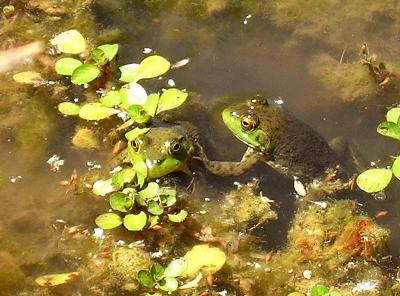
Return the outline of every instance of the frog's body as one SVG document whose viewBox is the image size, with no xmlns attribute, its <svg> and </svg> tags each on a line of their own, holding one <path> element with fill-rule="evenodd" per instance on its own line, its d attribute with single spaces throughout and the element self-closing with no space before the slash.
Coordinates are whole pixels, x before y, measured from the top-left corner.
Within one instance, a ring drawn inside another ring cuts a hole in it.
<svg viewBox="0 0 400 296">
<path fill-rule="evenodd" d="M 307 182 L 327 175 L 327 172 L 335 172 L 337 177 L 347 178 L 346 172 L 338 156 L 323 138 L 310 127 L 284 111 L 281 107 L 262 98 L 258 97 L 227 108 L 221 113 L 225 124 L 235 136 L 249 147 L 243 157 L 241 162 L 227 162 L 209 161 L 203 154 L 203 161 L 208 169 L 215 174 L 226 175 L 237 175 L 241 174 L 252 166 L 259 160 L 263 160 L 282 173 L 293 178 L 297 177 L 302 180 Z"/>
<path fill-rule="evenodd" d="M 171 125 L 151 128 L 148 132 L 137 137 L 132 143 L 132 148 L 130 153 L 134 154 L 136 159 L 140 159 L 144 161 L 148 170 L 148 179 L 153 180 L 174 172 L 181 171 L 189 174 L 188 163 L 195 151 L 194 142 L 197 142 L 197 136 L 194 130 L 190 127 L 183 125 Z M 132 162 L 132 158 L 129 154 L 126 148 L 118 157 L 118 162 Z"/>
</svg>

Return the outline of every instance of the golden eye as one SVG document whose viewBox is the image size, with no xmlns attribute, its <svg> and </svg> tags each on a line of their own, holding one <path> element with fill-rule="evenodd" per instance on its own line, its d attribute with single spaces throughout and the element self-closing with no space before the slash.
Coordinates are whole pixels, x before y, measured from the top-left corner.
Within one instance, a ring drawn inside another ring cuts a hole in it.
<svg viewBox="0 0 400 296">
<path fill-rule="evenodd" d="M 181 147 L 180 143 L 178 141 L 174 140 L 170 143 L 169 148 L 169 153 L 172 155 L 180 151 Z"/>
<path fill-rule="evenodd" d="M 252 114 L 246 114 L 248 115 L 243 115 L 241 118 L 241 126 L 243 130 L 247 131 L 251 131 L 255 129 L 258 125 L 259 121 L 258 122 L 258 117 Z"/>
<path fill-rule="evenodd" d="M 138 139 L 136 139 L 132 141 L 131 144 L 132 148 L 136 151 L 134 152 L 137 152 L 139 151 L 139 148 L 140 144 Z"/>
</svg>

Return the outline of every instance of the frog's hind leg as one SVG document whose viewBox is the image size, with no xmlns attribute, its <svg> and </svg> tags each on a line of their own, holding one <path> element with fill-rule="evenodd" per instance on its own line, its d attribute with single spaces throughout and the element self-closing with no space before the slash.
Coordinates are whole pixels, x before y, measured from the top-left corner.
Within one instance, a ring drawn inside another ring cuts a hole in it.
<svg viewBox="0 0 400 296">
<path fill-rule="evenodd" d="M 352 142 L 342 137 L 336 137 L 329 141 L 329 146 L 334 150 L 344 166 L 345 166 L 346 170 L 352 174 L 356 174 L 360 173 L 368 168 L 369 166 L 368 162 L 365 159 L 356 145 Z"/>
</svg>

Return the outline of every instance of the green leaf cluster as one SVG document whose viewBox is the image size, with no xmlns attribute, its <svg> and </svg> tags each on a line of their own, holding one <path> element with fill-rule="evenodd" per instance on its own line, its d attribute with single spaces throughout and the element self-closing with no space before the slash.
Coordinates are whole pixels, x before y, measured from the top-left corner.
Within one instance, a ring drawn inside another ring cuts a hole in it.
<svg viewBox="0 0 400 296">
<path fill-rule="evenodd" d="M 139 271 L 138 276 L 138 280 L 141 285 L 148 288 L 160 290 L 168 292 L 172 292 L 178 289 L 179 284 L 177 279 L 187 268 L 187 263 L 183 258 L 179 258 L 174 260 L 169 263 L 167 267 L 163 267 L 160 263 L 156 263 L 151 266 L 150 270 L 143 270 Z"/>
<path fill-rule="evenodd" d="M 356 180 L 357 184 L 359 188 L 366 192 L 370 193 L 374 193 L 379 192 L 383 190 L 389 185 L 393 175 L 398 179 L 400 179 L 400 156 L 396 156 L 391 166 L 387 168 L 372 168 L 365 171 L 358 176 Z M 386 114 L 386 121 L 381 122 L 377 127 L 377 132 L 382 135 L 396 140 L 400 140 L 400 107 L 390 108 Z"/>
</svg>

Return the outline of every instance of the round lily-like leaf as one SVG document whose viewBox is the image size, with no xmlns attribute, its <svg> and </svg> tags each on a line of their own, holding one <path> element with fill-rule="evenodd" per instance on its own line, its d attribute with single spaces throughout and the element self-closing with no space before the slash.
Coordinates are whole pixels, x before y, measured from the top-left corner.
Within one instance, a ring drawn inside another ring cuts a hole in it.
<svg viewBox="0 0 400 296">
<path fill-rule="evenodd" d="M 57 107 L 60 112 L 66 115 L 72 115 L 70 116 L 78 115 L 80 110 L 80 106 L 74 103 L 70 102 L 62 102 Z"/>
<path fill-rule="evenodd" d="M 75 281 L 78 278 L 79 274 L 78 272 L 69 272 L 71 273 L 52 274 L 41 276 L 35 279 L 35 282 L 40 286 L 50 288 L 48 287 L 52 287 L 63 284 L 71 283 Z"/>
<path fill-rule="evenodd" d="M 373 193 L 381 191 L 388 186 L 391 180 L 392 176 L 392 171 L 389 169 L 378 168 L 374 168 L 366 171 L 362 173 L 357 177 L 356 181 L 358 186 L 364 191 L 369 193 Z"/>
<path fill-rule="evenodd" d="M 104 51 L 98 48 L 94 48 L 91 52 L 92 59 L 94 60 L 97 65 L 101 66 L 105 65 L 109 61 Z"/>
<path fill-rule="evenodd" d="M 147 209 L 149 213 L 156 216 L 161 215 L 164 211 L 163 207 L 159 205 L 156 201 L 151 201 L 148 203 L 148 207 Z"/>
<path fill-rule="evenodd" d="M 179 223 L 183 222 L 186 218 L 188 214 L 187 211 L 183 210 L 182 209 L 179 213 L 175 214 L 168 214 L 168 217 L 170 221 L 175 223 Z"/>
<path fill-rule="evenodd" d="M 329 289 L 326 286 L 322 285 L 317 285 L 313 287 L 312 287 L 310 291 L 310 296 L 323 296 L 329 293 Z"/>
<path fill-rule="evenodd" d="M 119 111 L 115 109 L 107 107 L 106 107 L 100 103 L 89 103 L 82 106 L 79 113 L 79 117 L 86 120 L 99 120 L 107 118 L 115 114 L 119 113 Z"/>
<path fill-rule="evenodd" d="M 136 153 L 133 148 L 131 142 L 129 142 L 128 145 L 128 150 L 130 159 L 134 169 L 136 171 L 137 183 L 141 188 L 144 184 L 148 175 L 148 170 L 147 166 L 145 162 L 141 157 L 141 156 Z"/>
<path fill-rule="evenodd" d="M 153 288 L 155 284 L 155 282 L 150 272 L 145 270 L 142 270 L 138 272 L 138 279 L 139 283 L 145 287 L 149 288 Z"/>
<path fill-rule="evenodd" d="M 187 269 L 181 275 L 185 277 L 193 278 L 201 271 L 204 275 L 208 275 L 213 274 L 220 270 L 225 263 L 226 259 L 225 253 L 219 249 L 215 247 L 210 247 L 207 245 L 196 245 L 190 250 L 185 254 L 184 258 L 187 264 Z"/>
<path fill-rule="evenodd" d="M 95 65 L 89 64 L 83 64 L 74 70 L 71 76 L 71 82 L 78 85 L 88 83 L 94 80 L 99 76 L 101 72 L 100 71 Z"/>
<path fill-rule="evenodd" d="M 155 55 L 147 57 L 143 60 L 142 61 L 139 66 L 137 76 L 138 74 L 138 78 L 137 80 L 141 79 L 152 78 L 162 75 L 167 72 L 170 68 L 170 62 L 161 56 Z"/>
<path fill-rule="evenodd" d="M 400 140 L 400 125 L 399 127 L 396 123 L 385 121 L 387 122 L 382 122 L 378 125 L 377 130 L 378 133 L 384 136 L 392 138 L 398 140 Z"/>
<path fill-rule="evenodd" d="M 134 214 L 129 214 L 124 217 L 124 219 L 123 223 L 126 228 L 131 231 L 141 231 L 145 227 L 147 220 L 147 216 L 142 210 L 140 213 L 136 215 Z"/>
<path fill-rule="evenodd" d="M 148 115 L 142 106 L 138 105 L 130 105 L 127 110 L 129 116 L 134 122 L 139 123 L 139 124 L 148 122 L 151 118 L 152 117 Z"/>
<path fill-rule="evenodd" d="M 173 277 L 165 277 L 162 281 L 162 283 L 159 288 L 164 291 L 171 292 L 177 290 L 178 286 L 178 281 Z"/>
<path fill-rule="evenodd" d="M 132 207 L 134 200 L 133 198 L 128 196 L 123 193 L 119 193 L 121 192 L 113 194 L 110 198 L 110 207 L 111 205 L 112 209 L 117 210 L 121 212 L 127 212 Z"/>
<path fill-rule="evenodd" d="M 95 220 L 96 225 L 101 228 L 105 230 L 116 228 L 122 224 L 122 218 L 118 215 L 114 213 L 107 213 L 105 214 L 99 215 Z"/>
<path fill-rule="evenodd" d="M 183 104 L 186 100 L 188 96 L 188 94 L 187 93 L 175 88 L 170 88 L 163 92 L 159 100 L 158 104 L 157 113 L 176 108 Z"/>
<path fill-rule="evenodd" d="M 70 76 L 78 67 L 82 65 L 82 62 L 76 59 L 72 58 L 61 58 L 56 62 L 55 67 L 56 72 L 61 75 Z"/>
<path fill-rule="evenodd" d="M 400 180 L 400 156 L 397 156 L 392 166 L 392 171 L 396 178 Z"/>
<path fill-rule="evenodd" d="M 120 75 L 119 80 L 120 80 L 127 83 L 134 82 L 138 75 L 139 64 L 128 64 L 120 67 L 119 66 Z"/>
<path fill-rule="evenodd" d="M 33 71 L 25 71 L 13 75 L 13 80 L 19 83 L 26 84 L 36 84 L 40 83 L 44 81 L 40 73 Z"/>
<path fill-rule="evenodd" d="M 177 277 L 181 275 L 187 268 L 187 263 L 184 258 L 180 258 L 171 261 L 166 268 L 164 274 L 167 277 Z"/>
<path fill-rule="evenodd" d="M 146 91 L 140 84 L 136 83 L 130 83 L 130 84 L 123 87 L 120 90 L 122 102 L 121 106 L 125 109 L 127 109 L 132 105 L 138 105 L 143 106 L 146 101 L 147 97 L 147 93 Z"/>
<path fill-rule="evenodd" d="M 386 115 L 386 120 L 393 123 L 398 124 L 400 116 L 400 107 L 397 107 L 389 109 Z"/>
<path fill-rule="evenodd" d="M 70 30 L 61 33 L 51 40 L 50 41 L 52 45 L 57 47 L 58 50 L 64 53 L 73 54 L 79 54 L 85 51 L 86 47 L 86 43 L 85 38 L 81 35 L 79 31 L 75 30 Z"/>
<path fill-rule="evenodd" d="M 108 92 L 103 96 L 100 99 L 101 104 L 102 104 L 107 107 L 112 107 L 117 106 L 122 103 L 121 102 L 122 100 L 121 95 L 119 91 L 112 90 Z"/>
<path fill-rule="evenodd" d="M 159 187 L 158 183 L 154 182 L 149 182 L 151 183 L 148 183 L 147 187 L 139 192 L 139 196 L 143 199 L 145 200 L 153 198 L 159 194 Z"/>
<path fill-rule="evenodd" d="M 105 53 L 105 55 L 108 60 L 109 61 L 113 60 L 117 54 L 119 49 L 119 45 L 117 44 L 104 44 L 98 47 L 97 48 L 101 50 Z"/>
<path fill-rule="evenodd" d="M 143 134 L 145 134 L 151 129 L 149 128 L 134 128 L 134 129 L 130 131 L 125 134 L 125 138 L 129 141 L 133 141 L 135 139 L 139 136 Z"/>
<path fill-rule="evenodd" d="M 164 275 L 164 270 L 165 270 L 163 266 L 158 263 L 155 263 L 151 266 L 150 271 L 150 272 L 154 280 L 158 281 L 162 279 Z"/>
<path fill-rule="evenodd" d="M 153 93 L 149 95 L 144 103 L 143 107 L 147 113 L 148 114 L 153 117 L 155 116 L 157 109 L 160 96 L 156 93 Z"/>
<path fill-rule="evenodd" d="M 93 185 L 92 192 L 97 195 L 102 196 L 108 195 L 107 194 L 115 191 L 116 190 L 112 185 L 112 178 L 105 180 L 100 180 L 96 181 Z"/>
</svg>

